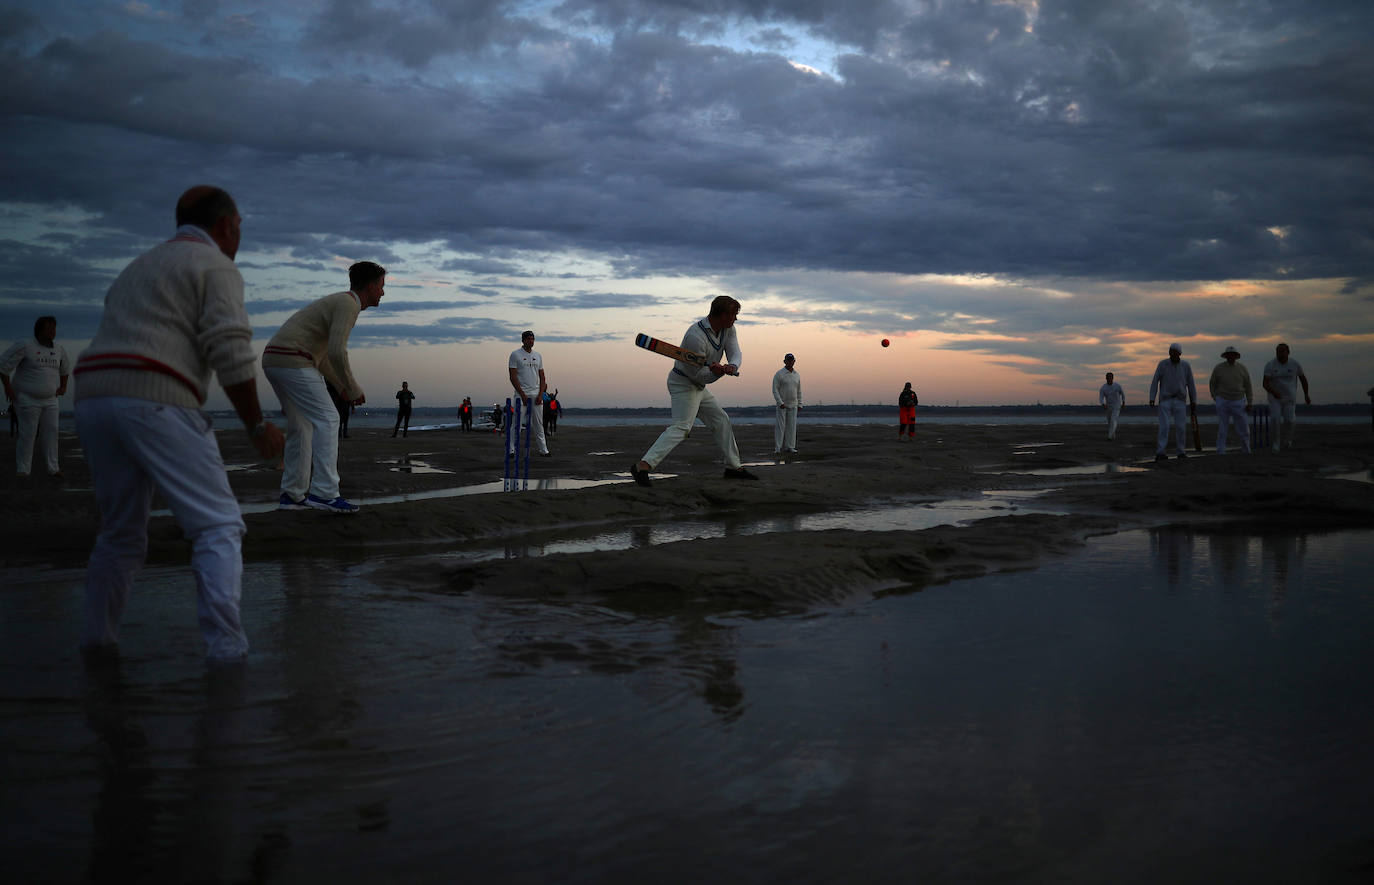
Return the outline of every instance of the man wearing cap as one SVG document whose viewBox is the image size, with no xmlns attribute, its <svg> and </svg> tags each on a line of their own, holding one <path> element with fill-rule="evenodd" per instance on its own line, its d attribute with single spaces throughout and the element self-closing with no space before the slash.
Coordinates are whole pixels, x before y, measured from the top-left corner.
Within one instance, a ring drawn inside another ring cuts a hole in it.
<svg viewBox="0 0 1374 885">
<path fill-rule="evenodd" d="M 1181 345 L 1174 343 L 1169 346 L 1169 356 L 1158 364 L 1152 378 L 1149 395 L 1149 404 L 1154 407 L 1158 393 L 1158 428 L 1156 462 L 1167 461 L 1166 451 L 1171 425 L 1175 431 L 1178 460 L 1186 459 L 1186 415 L 1190 412 L 1195 414 L 1197 394 L 1193 374 L 1189 362 L 1181 360 Z"/>
<path fill-rule="evenodd" d="M 1301 366 L 1297 361 L 1290 358 L 1290 347 L 1285 343 L 1279 343 L 1276 347 L 1276 357 L 1265 365 L 1262 382 L 1267 393 L 1271 425 L 1278 431 L 1273 434 L 1271 448 L 1274 453 L 1280 452 L 1280 443 L 1285 450 L 1292 448 L 1295 425 L 1296 383 L 1300 381 L 1306 406 L 1311 404 L 1308 381 Z"/>
<path fill-rule="evenodd" d="M 795 358 L 793 354 L 787 353 L 783 361 L 783 368 L 775 373 L 772 383 L 772 392 L 777 408 L 775 419 L 775 455 L 796 452 L 796 432 L 797 412 L 801 404 L 801 385 L 800 374 L 794 370 Z"/>
<path fill-rule="evenodd" d="M 1121 409 L 1124 404 L 1124 391 L 1120 384 L 1115 382 L 1113 373 L 1107 372 L 1105 376 L 1105 383 L 1099 388 L 1099 401 L 1106 411 L 1108 426 L 1107 440 L 1114 440 L 1118 424 L 1118 420 Z"/>
<path fill-rule="evenodd" d="M 1216 449 L 1218 454 L 1225 455 L 1227 451 L 1228 427 L 1234 423 L 1243 453 L 1251 453 L 1246 415 L 1253 401 L 1252 383 L 1247 368 L 1237 361 L 1241 353 L 1233 346 L 1228 346 L 1222 353 L 1223 361 L 1215 366 L 1209 379 L 1209 391 L 1214 400 L 1218 424 Z"/>
</svg>

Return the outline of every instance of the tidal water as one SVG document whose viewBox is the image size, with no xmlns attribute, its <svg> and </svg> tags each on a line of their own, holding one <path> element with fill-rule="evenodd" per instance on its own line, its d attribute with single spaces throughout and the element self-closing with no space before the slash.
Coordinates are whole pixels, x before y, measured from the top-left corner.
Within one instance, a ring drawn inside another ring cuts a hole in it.
<svg viewBox="0 0 1374 885">
<path fill-rule="evenodd" d="M 1082 552 L 1034 570 L 957 582 L 850 606 L 768 617 L 686 608 L 650 595 L 628 610 L 591 601 L 553 604 L 447 591 L 431 559 L 417 559 L 413 580 L 395 578 L 396 559 L 308 559 L 247 566 L 244 613 L 254 652 L 247 668 L 208 672 L 201 663 L 190 575 L 182 567 L 145 570 L 125 616 L 120 666 L 86 671 L 75 651 L 81 576 L 79 570 L 0 571 L 0 815 L 7 881 L 546 882 L 1365 881 L 1374 864 L 1374 587 L 1369 574 L 1374 531 L 1311 533 L 1161 529 L 1096 538 Z"/>
</svg>

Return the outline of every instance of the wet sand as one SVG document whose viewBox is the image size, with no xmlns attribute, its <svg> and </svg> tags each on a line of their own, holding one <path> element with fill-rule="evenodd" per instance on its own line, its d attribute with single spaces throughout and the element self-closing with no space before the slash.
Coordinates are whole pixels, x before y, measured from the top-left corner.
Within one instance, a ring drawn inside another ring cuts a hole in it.
<svg viewBox="0 0 1374 885">
<path fill-rule="evenodd" d="M 279 474 L 250 464 L 240 433 L 223 436 L 232 482 L 247 510 L 244 624 L 254 648 L 245 668 L 205 667 L 184 543 L 170 518 L 155 518 L 150 556 L 123 624 L 119 660 L 83 662 L 77 652 L 84 563 L 97 519 L 75 442 L 66 441 L 64 482 L 4 480 L 7 565 L 0 577 L 0 702 L 5 718 L 0 823 L 13 881 L 549 882 L 700 881 L 875 882 L 915 880 L 1156 882 L 1163 868 L 1173 881 L 1364 881 L 1371 866 L 1370 645 L 1371 597 L 1362 571 L 1374 521 L 1374 484 L 1332 477 L 1370 471 L 1372 439 L 1366 426 L 1304 426 L 1299 451 L 1279 457 L 1206 456 L 1154 467 L 1151 432 L 1108 443 L 1084 425 L 925 428 L 914 445 L 876 426 L 802 427 L 798 458 L 772 464 L 770 427 L 737 428 L 759 483 L 724 481 L 710 441 L 694 435 L 662 467 L 675 475 L 643 490 L 622 474 L 659 427 L 581 428 L 565 423 L 550 458 L 532 460 L 530 481 L 579 479 L 610 484 L 375 504 L 369 500 L 500 482 L 501 444 L 494 436 L 357 430 L 342 448 L 344 492 L 365 505 L 355 517 L 271 512 Z"/>
<path fill-rule="evenodd" d="M 565 421 L 551 442 L 553 457 L 530 459 L 528 491 L 445 496 L 391 503 L 369 503 L 377 499 L 469 487 L 502 480 L 502 441 L 490 432 L 428 431 L 393 440 L 387 430 L 355 428 L 341 445 L 339 466 L 344 495 L 364 507 L 351 518 L 312 512 L 248 512 L 245 560 L 261 562 L 307 556 L 431 553 L 482 540 L 500 544 L 531 537 L 549 538 L 594 527 L 646 526 L 686 519 L 778 518 L 782 530 L 588 552 L 448 564 L 442 577 L 454 590 L 548 596 L 612 596 L 650 589 L 735 607 L 832 603 L 992 572 L 1032 568 L 1096 535 L 1165 524 L 1225 521 L 1302 528 L 1374 525 L 1374 483 L 1333 478 L 1352 473 L 1367 478 L 1374 461 L 1374 436 L 1365 425 L 1300 425 L 1297 449 L 1278 455 L 1203 454 L 1155 465 L 1153 428 L 1126 428 L 1111 442 L 1098 425 L 924 425 L 915 442 L 898 442 L 892 428 L 869 425 L 802 426 L 798 454 L 774 461 L 771 427 L 744 424 L 735 429 L 743 458 L 760 482 L 722 479 L 718 452 L 700 429 L 664 462 L 651 489 L 631 483 L 626 470 L 662 431 L 658 426 L 582 427 Z M 0 480 L 7 504 L 1 517 L 10 563 L 68 565 L 85 560 L 99 521 L 76 439 L 62 439 L 64 479 L 19 479 L 6 470 Z M 1035 490 L 1034 507 L 1054 514 L 1015 514 L 912 531 L 789 531 L 786 522 L 801 515 L 981 497 L 988 490 Z M 224 431 L 219 437 L 234 490 L 247 510 L 276 500 L 279 473 L 272 465 L 256 464 L 241 433 Z M 184 563 L 189 550 L 172 518 L 155 518 L 150 533 L 150 563 Z M 585 488 L 539 488 L 552 480 L 621 480 Z M 393 582 L 408 580 L 398 566 Z"/>
</svg>

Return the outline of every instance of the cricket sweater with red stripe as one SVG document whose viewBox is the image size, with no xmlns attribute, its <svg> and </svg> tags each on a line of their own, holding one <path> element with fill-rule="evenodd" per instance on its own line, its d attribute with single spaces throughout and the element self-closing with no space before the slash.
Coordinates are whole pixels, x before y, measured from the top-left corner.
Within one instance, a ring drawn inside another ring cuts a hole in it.
<svg viewBox="0 0 1374 885">
<path fill-rule="evenodd" d="M 262 361 L 263 368 L 316 368 L 339 391 L 342 398 L 351 403 L 364 394 L 351 371 L 347 349 L 348 340 L 362 307 L 359 297 L 351 291 L 344 291 L 323 297 L 302 308 L 285 321 L 264 350 Z"/>
<path fill-rule="evenodd" d="M 253 331 L 244 304 L 244 286 L 240 271 L 203 229 L 184 224 L 174 238 L 153 248 L 129 264 L 109 288 L 100 325 L 89 347 L 77 358 L 74 401 L 105 396 L 125 396 L 193 408 L 203 406 L 213 380 L 226 387 L 256 377 L 256 358 L 251 345 Z"/>
</svg>

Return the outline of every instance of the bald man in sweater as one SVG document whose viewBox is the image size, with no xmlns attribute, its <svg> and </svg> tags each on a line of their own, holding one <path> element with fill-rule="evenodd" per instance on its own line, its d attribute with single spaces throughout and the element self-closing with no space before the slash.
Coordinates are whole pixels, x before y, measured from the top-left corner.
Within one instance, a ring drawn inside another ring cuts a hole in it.
<svg viewBox="0 0 1374 885">
<path fill-rule="evenodd" d="M 230 195 L 221 189 L 200 185 L 185 192 L 176 206 L 177 235 L 134 260 L 109 287 L 98 331 L 76 363 L 75 417 L 101 516 L 100 530 L 89 558 L 85 587 L 86 615 L 81 647 L 88 657 L 114 654 L 122 613 L 147 547 L 147 523 L 155 490 L 164 499 L 191 545 L 191 565 L 197 579 L 199 625 L 211 661 L 242 659 L 249 647 L 238 615 L 242 573 L 241 540 L 246 528 L 228 481 L 210 418 L 202 412 L 213 373 L 236 411 L 260 457 L 274 460 L 282 450 L 282 432 L 264 420 L 256 392 L 256 360 L 251 346 L 252 330 L 244 304 L 242 278 L 233 261 L 239 246 L 241 218 Z"/>
</svg>

